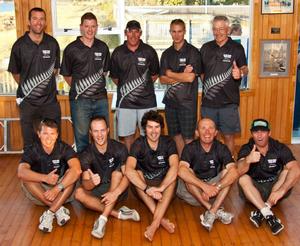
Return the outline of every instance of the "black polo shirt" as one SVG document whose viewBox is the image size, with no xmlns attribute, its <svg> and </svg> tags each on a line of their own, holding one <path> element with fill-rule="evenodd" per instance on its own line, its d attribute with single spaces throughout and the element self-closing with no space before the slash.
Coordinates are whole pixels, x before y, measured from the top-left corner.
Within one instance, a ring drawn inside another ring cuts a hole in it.
<svg viewBox="0 0 300 246">
<path fill-rule="evenodd" d="M 40 141 L 33 143 L 30 147 L 26 148 L 21 158 L 20 163 L 28 163 L 33 171 L 44 174 L 48 174 L 55 169 L 57 169 L 56 174 L 58 174 L 60 178 L 64 175 L 66 171 L 69 167 L 67 162 L 71 159 L 77 157 L 77 155 L 73 149 L 67 144 L 62 141 L 58 140 L 57 141 L 51 154 L 47 154 L 44 150 Z"/>
<path fill-rule="evenodd" d="M 255 163 L 251 163 L 247 174 L 257 181 L 271 181 L 275 180 L 283 169 L 285 165 L 291 161 L 296 160 L 292 153 L 290 149 L 285 145 L 276 140 L 269 138 L 268 151 L 265 156 L 261 155 L 259 162 Z M 238 154 L 238 160 L 244 158 L 245 158 L 249 155 L 253 148 L 254 140 L 251 138 L 248 143 L 242 146 Z"/>
<path fill-rule="evenodd" d="M 227 42 L 221 47 L 217 44 L 215 40 L 206 43 L 201 47 L 200 51 L 201 63 L 201 69 L 200 73 L 204 75 L 202 99 L 202 106 L 219 108 L 229 104 L 235 104 L 239 105 L 240 100 L 239 87 L 242 79 L 236 80 L 233 79 L 232 74 L 233 61 L 236 61 L 237 66 L 240 67 L 247 65 L 244 49 L 242 45 L 234 41 L 229 37 Z"/>
<path fill-rule="evenodd" d="M 90 47 L 86 46 L 80 39 L 82 37 L 77 37 L 77 39 L 68 45 L 64 51 L 61 69 L 60 73 L 64 76 L 72 76 L 72 81 L 69 96 L 71 101 L 78 98 L 93 99 L 107 99 L 106 83 L 105 75 L 103 74 L 109 70 L 110 56 L 109 50 L 107 45 L 102 41 L 95 38 L 93 45 Z"/>
<path fill-rule="evenodd" d="M 228 147 L 217 140 L 214 140 L 209 152 L 206 152 L 201 145 L 199 139 L 197 139 L 192 142 L 186 145 L 185 146 L 182 153 L 181 160 L 189 163 L 190 167 L 195 173 L 198 178 L 202 180 L 207 181 L 215 177 L 225 168 L 227 164 L 234 162 L 234 161 Z"/>
<path fill-rule="evenodd" d="M 166 70 L 169 69 L 177 73 L 182 73 L 187 65 L 192 65 L 194 70 L 192 71 L 197 75 L 192 83 L 178 82 L 171 85 L 167 85 L 167 89 L 164 97 L 163 102 L 166 106 L 175 107 L 193 108 L 197 107 L 198 89 L 198 80 L 197 76 L 200 71 L 200 54 L 197 48 L 190 44 L 185 41 L 181 49 L 177 51 L 173 45 L 163 52 L 160 62 L 160 76 L 166 75 Z"/>
<path fill-rule="evenodd" d="M 80 155 L 80 159 L 81 165 L 83 171 L 87 171 L 89 169 L 94 173 L 98 173 L 101 178 L 101 184 L 106 183 L 111 183 L 111 176 L 113 171 L 121 171 L 121 166 L 126 162 L 128 154 L 126 147 L 122 144 L 112 139 L 108 139 L 108 143 L 106 152 L 104 154 L 100 153 L 94 143 L 90 144 Z"/>
<path fill-rule="evenodd" d="M 15 42 L 12 48 L 8 69 L 12 74 L 20 74 L 20 82 L 17 91 L 17 98 L 20 98 L 33 105 L 38 105 L 56 102 L 56 93 L 57 95 L 55 76 L 53 70 L 59 68 L 60 62 L 60 49 L 56 40 L 51 36 L 45 33 L 42 40 L 39 45 L 32 41 L 29 36 L 29 32 L 27 32 Z"/>
<path fill-rule="evenodd" d="M 127 46 L 125 40 L 124 44 L 116 48 L 112 53 L 110 71 L 110 77 L 119 80 L 117 91 L 117 103 L 116 107 L 121 108 L 138 109 L 142 109 L 156 107 L 156 99 L 154 91 L 154 85 L 151 76 L 159 74 L 159 63 L 157 53 L 151 46 L 146 44 L 141 41 L 140 42 L 139 46 L 135 52 L 130 51 Z"/>
<path fill-rule="evenodd" d="M 150 180 L 155 179 L 160 179 L 160 180 L 164 178 L 169 169 L 169 157 L 174 154 L 177 154 L 176 144 L 172 138 L 168 136 L 160 136 L 158 146 L 156 150 L 151 149 L 145 136 L 141 136 L 135 141 L 131 147 L 129 155 L 133 157 L 137 160 L 137 170 L 141 170 L 145 178 Z"/>
</svg>

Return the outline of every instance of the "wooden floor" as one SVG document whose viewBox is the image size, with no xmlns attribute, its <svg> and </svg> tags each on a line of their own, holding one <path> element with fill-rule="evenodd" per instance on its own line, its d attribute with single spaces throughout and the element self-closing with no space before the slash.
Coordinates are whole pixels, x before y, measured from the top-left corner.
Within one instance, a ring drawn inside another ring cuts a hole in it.
<svg viewBox="0 0 300 246">
<path fill-rule="evenodd" d="M 98 217 L 97 213 L 84 209 L 77 201 L 67 205 L 71 212 L 71 220 L 63 227 L 59 227 L 55 222 L 52 233 L 46 234 L 38 230 L 38 220 L 45 208 L 36 206 L 28 201 L 20 190 L 19 181 L 16 175 L 17 162 L 21 156 L 10 156 L 0 155 L 0 245 L 113 245 L 132 245 L 136 246 L 143 245 L 151 245 L 143 236 L 145 229 L 151 220 L 151 215 L 142 203 L 131 196 L 126 205 L 137 209 L 141 216 L 141 223 L 110 219 L 107 225 L 104 239 L 100 240 L 94 239 L 90 234 L 94 221 Z M 292 195 L 273 210 L 286 227 L 278 236 L 273 236 L 265 223 L 260 229 L 256 229 L 249 221 L 249 214 L 253 207 L 245 203 L 239 198 L 236 185 L 233 188 L 225 204 L 225 208 L 233 212 L 235 216 L 232 225 L 224 225 L 217 221 L 214 226 L 213 230 L 209 233 L 202 227 L 199 221 L 199 215 L 203 212 L 203 208 L 189 206 L 177 198 L 172 203 L 167 212 L 167 217 L 176 224 L 176 232 L 171 235 L 161 228 L 157 232 L 153 241 L 152 245 L 251 245 L 300 245 L 300 182 L 294 189 Z M 292 148 L 298 160 L 300 160 L 300 145 L 293 145 Z"/>
</svg>

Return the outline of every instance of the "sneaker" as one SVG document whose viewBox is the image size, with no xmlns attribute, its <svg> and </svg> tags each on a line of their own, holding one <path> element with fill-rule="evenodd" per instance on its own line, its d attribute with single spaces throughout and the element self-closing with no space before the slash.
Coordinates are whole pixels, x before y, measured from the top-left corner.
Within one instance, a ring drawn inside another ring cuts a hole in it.
<svg viewBox="0 0 300 246">
<path fill-rule="evenodd" d="M 211 231 L 211 230 L 213 226 L 213 224 L 216 218 L 216 215 L 215 215 L 209 211 L 207 210 L 205 213 L 200 215 L 201 224 L 209 231 Z"/>
<path fill-rule="evenodd" d="M 125 206 L 122 206 L 119 210 L 119 219 L 124 220 L 130 220 L 128 219 L 135 221 L 140 221 L 140 217 L 138 212 L 134 209 L 131 209 Z"/>
<path fill-rule="evenodd" d="M 39 220 L 40 222 L 39 227 L 38 227 L 41 231 L 46 232 L 51 232 L 53 227 L 52 225 L 54 217 L 54 213 L 49 210 L 48 210 L 46 211 L 45 211 L 42 215 Z"/>
<path fill-rule="evenodd" d="M 284 229 L 284 225 L 282 224 L 281 223 L 280 219 L 276 218 L 276 216 L 274 215 L 268 215 L 266 218 L 266 220 L 271 229 L 273 235 L 277 235 L 278 233 Z"/>
<path fill-rule="evenodd" d="M 95 222 L 94 225 L 93 229 L 91 233 L 93 236 L 99 239 L 103 238 L 105 233 L 105 229 L 107 221 L 107 218 L 101 215 Z"/>
<path fill-rule="evenodd" d="M 256 211 L 251 211 L 250 216 L 250 218 L 249 218 L 252 223 L 258 228 L 260 227 L 264 219 L 264 217 L 260 211 L 258 210 L 254 210 Z"/>
<path fill-rule="evenodd" d="M 56 220 L 57 218 L 57 223 L 59 226 L 63 226 L 69 219 L 70 221 L 70 211 L 66 208 L 63 206 L 62 206 L 55 212 Z"/>
<path fill-rule="evenodd" d="M 218 209 L 216 213 L 216 218 L 220 220 L 223 224 L 229 224 L 231 223 L 233 218 L 234 218 L 234 215 L 231 213 L 225 211 L 223 207 L 222 207 Z"/>
</svg>

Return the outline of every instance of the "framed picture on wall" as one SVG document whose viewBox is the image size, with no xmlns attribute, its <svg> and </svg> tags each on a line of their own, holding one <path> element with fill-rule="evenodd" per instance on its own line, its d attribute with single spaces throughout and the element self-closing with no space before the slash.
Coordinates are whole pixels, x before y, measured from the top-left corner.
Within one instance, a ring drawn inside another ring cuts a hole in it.
<svg viewBox="0 0 300 246">
<path fill-rule="evenodd" d="M 290 47 L 290 40 L 262 40 L 260 43 L 260 77 L 284 77 L 289 75 Z"/>
<path fill-rule="evenodd" d="M 293 13 L 294 9 L 294 0 L 261 0 L 262 6 L 262 14 L 288 14 Z"/>
</svg>

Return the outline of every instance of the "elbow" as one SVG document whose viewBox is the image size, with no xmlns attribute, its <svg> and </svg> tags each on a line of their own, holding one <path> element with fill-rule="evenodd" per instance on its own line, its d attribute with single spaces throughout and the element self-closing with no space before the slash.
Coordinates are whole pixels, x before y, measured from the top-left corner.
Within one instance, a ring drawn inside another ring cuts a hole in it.
<svg viewBox="0 0 300 246">
<path fill-rule="evenodd" d="M 131 180 L 132 174 L 132 170 L 131 170 L 127 168 L 126 167 L 124 175 L 126 176 L 128 180 Z"/>
</svg>

